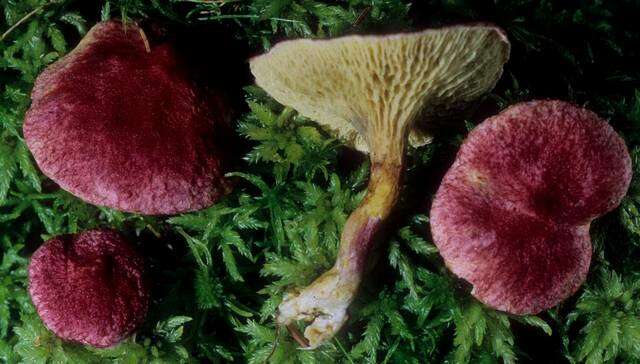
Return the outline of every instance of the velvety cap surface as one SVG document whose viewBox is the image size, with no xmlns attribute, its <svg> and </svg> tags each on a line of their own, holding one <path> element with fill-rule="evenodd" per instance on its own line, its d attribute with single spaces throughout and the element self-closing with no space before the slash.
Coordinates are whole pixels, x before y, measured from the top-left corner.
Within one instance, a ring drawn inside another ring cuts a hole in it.
<svg viewBox="0 0 640 364">
<path fill-rule="evenodd" d="M 125 29 L 120 22 L 112 21 L 97 24 L 71 53 L 45 70 L 37 79 L 32 94 L 32 105 L 26 116 L 24 130 L 26 142 L 41 170 L 64 189 L 90 203 L 126 211 L 147 214 L 171 214 L 200 209 L 214 203 L 227 188 L 219 158 L 213 146 L 214 123 L 224 120 L 222 103 L 202 94 L 185 73 L 169 44 L 150 44 L 138 26 L 129 23 Z"/>
<path fill-rule="evenodd" d="M 431 212 L 431 227 L 434 240 L 448 267 L 457 275 L 473 284 L 473 295 L 489 306 L 515 314 L 533 314 L 554 306 L 575 292 L 584 281 L 588 272 L 592 250 L 589 234 L 590 221 L 615 208 L 626 193 L 631 177 L 631 161 L 625 144 L 609 124 L 590 111 L 562 101 L 533 101 L 516 105 L 485 121 L 473 130 L 463 144 L 453 165 L 444 178 L 434 200 Z"/>
<path fill-rule="evenodd" d="M 73 235 L 62 235 L 47 241 L 33 254 L 29 267 L 29 292 L 39 315 L 47 327 L 62 339 L 101 348 L 115 345 L 134 331 L 137 326 L 144 320 L 148 304 L 148 289 L 143 280 L 144 261 L 118 233 L 108 230 L 92 230 Z"/>
</svg>

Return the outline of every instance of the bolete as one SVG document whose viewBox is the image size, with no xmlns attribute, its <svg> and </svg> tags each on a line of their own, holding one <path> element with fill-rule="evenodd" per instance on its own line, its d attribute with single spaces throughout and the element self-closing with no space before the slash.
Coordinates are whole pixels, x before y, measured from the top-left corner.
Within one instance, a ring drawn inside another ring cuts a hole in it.
<svg viewBox="0 0 640 364">
<path fill-rule="evenodd" d="M 215 148 L 213 137 L 217 126 L 224 121 L 227 112 L 221 98 L 197 86 L 169 42 L 155 43 L 150 41 L 139 26 L 113 21 L 96 24 L 73 51 L 49 67 L 37 78 L 32 94 L 32 105 L 26 115 L 24 130 L 26 142 L 41 170 L 62 188 L 90 203 L 141 214 L 171 214 L 200 209 L 213 204 L 229 187 L 223 175 L 221 158 Z"/>
<path fill-rule="evenodd" d="M 62 339 L 100 348 L 113 346 L 133 332 L 143 321 L 147 310 L 149 293 L 143 277 L 144 261 L 119 234 L 110 230 L 90 230 L 78 234 L 57 236 L 49 240 L 37 249 L 31 258 L 28 275 L 29 279 L 29 292 L 38 313 L 46 327 Z"/>
<path fill-rule="evenodd" d="M 334 266 L 308 286 L 297 293 L 286 296 L 278 308 L 277 321 L 293 330 L 292 322 L 298 320 L 313 321 L 305 330 L 303 343 L 312 349 L 333 336 L 347 321 L 347 310 L 361 282 L 367 258 L 378 235 L 398 198 L 404 166 L 405 152 L 408 141 L 418 144 L 424 141 L 415 122 L 422 109 L 437 110 L 472 101 L 492 88 L 496 83 L 509 56 L 509 44 L 502 30 L 492 26 L 479 25 L 475 26 L 456 26 L 413 33 L 378 36 L 350 36 L 327 40 L 296 40 L 279 43 L 266 54 L 254 58 L 249 62 L 257 84 L 281 103 L 316 121 L 370 155 L 371 169 L 367 193 L 361 204 L 350 216 L 342 232 L 339 253 Z"/>
<path fill-rule="evenodd" d="M 490 307 L 518 315 L 535 314 L 554 306 L 574 293 L 586 279 L 592 251 L 589 233 L 590 222 L 615 208 L 626 193 L 631 177 L 631 160 L 624 143 L 609 124 L 590 111 L 563 101 L 533 101 L 518 104 L 483 122 L 470 133 L 458 152 L 455 162 L 445 176 L 433 202 L 430 218 L 433 239 L 451 272 L 473 284 L 472 294 Z"/>
</svg>

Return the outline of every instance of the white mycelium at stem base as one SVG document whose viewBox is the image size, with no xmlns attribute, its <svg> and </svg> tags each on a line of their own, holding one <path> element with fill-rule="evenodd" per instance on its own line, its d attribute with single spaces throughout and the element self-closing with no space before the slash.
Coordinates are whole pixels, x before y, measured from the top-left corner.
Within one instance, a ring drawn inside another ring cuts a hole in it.
<svg viewBox="0 0 640 364">
<path fill-rule="evenodd" d="M 251 59 L 251 69 L 257 83 L 279 102 L 295 109 L 301 114 L 314 120 L 346 140 L 358 149 L 370 153 L 372 165 L 368 191 L 362 203 L 350 216 L 342 233 L 339 254 L 333 268 L 322 275 L 308 287 L 287 296 L 279 307 L 277 321 L 287 326 L 296 320 L 311 321 L 304 334 L 310 348 L 316 347 L 336 333 L 347 321 L 347 309 L 358 289 L 366 262 L 376 236 L 392 209 L 399 194 L 406 146 L 424 144 L 426 137 L 418 132 L 414 122 L 423 108 L 434 110 L 449 109 L 473 100 L 494 87 L 509 56 L 509 43 L 500 29 L 492 26 L 457 26 L 420 32 L 382 36 L 351 36 L 329 40 L 296 40 L 279 43 L 269 53 Z"/>
</svg>

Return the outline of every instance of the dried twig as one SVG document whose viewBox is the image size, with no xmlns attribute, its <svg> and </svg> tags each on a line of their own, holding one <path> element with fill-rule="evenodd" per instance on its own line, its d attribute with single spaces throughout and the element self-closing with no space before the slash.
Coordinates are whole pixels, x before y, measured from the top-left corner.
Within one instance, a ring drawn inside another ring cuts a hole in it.
<svg viewBox="0 0 640 364">
<path fill-rule="evenodd" d="M 48 5 L 52 2 L 48 2 L 42 5 L 41 5 L 30 12 L 28 13 L 19 20 L 4 32 L 0 37 L 0 41 L 2 41 L 14 30 L 34 15 L 39 11 L 43 9 L 43 8 Z"/>
<path fill-rule="evenodd" d="M 309 347 L 309 343 L 308 341 L 300 331 L 294 324 L 289 324 L 286 326 L 293 339 L 302 347 L 304 348 L 308 348 Z"/>
<path fill-rule="evenodd" d="M 365 7 L 362 12 L 361 12 L 353 23 L 352 26 L 352 28 L 356 28 L 357 27 L 364 21 L 371 11 L 373 7 L 369 5 L 370 6 Z"/>
<path fill-rule="evenodd" d="M 270 353 L 264 361 L 263 364 L 267 364 L 275 352 L 279 342 L 280 332 L 280 325 L 276 324 L 275 340 L 274 338 L 274 340 L 272 349 Z"/>
</svg>

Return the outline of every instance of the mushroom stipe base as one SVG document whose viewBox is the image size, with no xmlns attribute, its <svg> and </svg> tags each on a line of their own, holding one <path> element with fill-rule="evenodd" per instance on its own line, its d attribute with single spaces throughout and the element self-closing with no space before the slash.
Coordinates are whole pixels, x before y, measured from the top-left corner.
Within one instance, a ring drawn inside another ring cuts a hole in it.
<svg viewBox="0 0 640 364">
<path fill-rule="evenodd" d="M 276 319 L 278 324 L 285 325 L 302 346 L 312 349 L 333 336 L 348 320 L 347 310 L 355 297 L 367 267 L 368 260 L 386 220 L 390 214 L 399 195 L 403 168 L 402 164 L 384 164 L 380 162 L 373 162 L 371 169 L 371 175 L 366 195 L 362 203 L 349 217 L 342 232 L 340 249 L 334 266 L 301 291 L 287 294 L 278 308 Z M 304 339 L 292 323 L 298 319 L 312 323 L 304 329 Z"/>
</svg>

